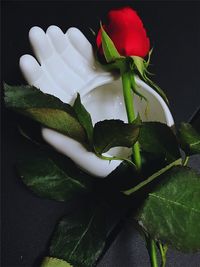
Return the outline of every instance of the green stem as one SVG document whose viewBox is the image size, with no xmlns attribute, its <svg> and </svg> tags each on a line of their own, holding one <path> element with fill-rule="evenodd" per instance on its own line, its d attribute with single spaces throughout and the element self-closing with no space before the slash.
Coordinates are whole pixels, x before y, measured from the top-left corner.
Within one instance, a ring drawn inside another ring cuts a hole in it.
<svg viewBox="0 0 200 267">
<path fill-rule="evenodd" d="M 150 259 L 151 265 L 151 267 L 157 267 L 159 266 L 157 258 L 156 244 L 154 240 L 149 237 L 146 237 L 147 245 L 147 247 Z"/>
<path fill-rule="evenodd" d="M 181 164 L 182 160 L 183 159 L 179 159 L 175 161 L 165 167 L 161 169 L 157 172 L 152 175 L 145 180 L 138 184 L 132 188 L 129 189 L 125 191 L 122 192 L 126 195 L 134 194 L 133 193 L 139 190 L 150 183 L 156 179 L 159 179 L 160 175 L 164 173 L 168 170 L 173 166 L 176 166 Z"/>
<path fill-rule="evenodd" d="M 162 262 L 161 267 L 165 267 L 166 265 L 166 257 L 167 249 L 168 249 L 167 245 L 164 245 L 159 242 L 158 245 L 160 251 Z"/>
<path fill-rule="evenodd" d="M 129 124 L 130 123 L 132 123 L 136 118 L 134 110 L 133 96 L 131 88 L 130 75 L 128 71 L 127 71 L 123 73 L 122 72 L 122 76 L 123 92 L 125 105 L 128 119 Z M 133 160 L 138 170 L 142 169 L 141 168 L 141 159 L 139 143 L 137 141 L 132 148 L 133 152 Z"/>
<path fill-rule="evenodd" d="M 104 160 L 110 160 L 108 161 L 114 160 L 118 160 L 125 161 L 129 164 L 135 168 L 136 168 L 136 165 L 130 160 L 125 158 L 119 157 L 114 157 L 116 156 L 111 157 L 105 156 L 101 154 L 96 153 L 96 155 L 100 158 Z"/>
<path fill-rule="evenodd" d="M 186 166 L 189 160 L 189 156 L 186 156 L 184 160 L 183 161 L 183 166 Z"/>
</svg>

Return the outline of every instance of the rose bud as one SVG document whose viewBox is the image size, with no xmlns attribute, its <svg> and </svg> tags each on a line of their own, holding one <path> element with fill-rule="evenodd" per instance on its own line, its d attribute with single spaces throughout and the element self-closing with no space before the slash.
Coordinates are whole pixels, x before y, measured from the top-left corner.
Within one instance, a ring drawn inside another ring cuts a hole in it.
<svg viewBox="0 0 200 267">
<path fill-rule="evenodd" d="M 116 48 L 121 56 L 134 56 L 145 57 L 148 53 L 150 49 L 150 42 L 147 36 L 146 31 L 140 18 L 137 14 L 136 11 L 129 7 L 125 7 L 120 9 L 115 10 L 111 10 L 108 14 L 107 18 L 109 23 L 103 25 L 104 29 L 109 36 L 113 42 Z M 103 54 L 102 43 L 101 28 L 98 33 L 96 41 L 99 53 L 102 55 Z"/>
</svg>

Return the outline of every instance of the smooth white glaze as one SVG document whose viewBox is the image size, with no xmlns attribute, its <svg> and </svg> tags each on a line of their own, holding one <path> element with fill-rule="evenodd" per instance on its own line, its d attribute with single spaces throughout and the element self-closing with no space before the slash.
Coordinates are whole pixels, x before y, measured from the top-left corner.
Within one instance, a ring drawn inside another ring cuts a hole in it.
<svg viewBox="0 0 200 267">
<path fill-rule="evenodd" d="M 127 121 L 122 91 L 121 79 L 111 73 L 104 71 L 95 61 L 92 46 L 83 34 L 76 28 L 71 28 L 64 34 L 58 26 L 50 26 L 45 33 L 40 27 L 33 27 L 29 33 L 29 37 L 36 59 L 30 55 L 25 55 L 20 58 L 20 67 L 25 78 L 29 84 L 35 86 L 45 93 L 51 94 L 57 97 L 64 102 L 72 104 L 78 92 L 80 93 L 82 101 L 87 110 L 91 113 L 93 123 L 106 119 L 119 119 Z M 57 150 L 73 160 L 80 168 L 93 175 L 99 177 L 105 177 L 113 171 L 122 161 L 116 160 L 109 161 L 100 159 L 93 153 L 89 152 L 78 142 L 51 129 L 43 128 L 42 133 L 45 140 Z M 134 97 L 135 111 L 140 113 L 141 118 L 145 121 L 159 121 L 165 123 L 169 126 L 173 126 L 174 122 L 169 109 L 161 97 L 150 87 L 138 78 L 135 79 L 139 90 L 147 98 L 149 103 L 147 109 L 147 103 L 136 96 Z M 110 150 L 105 155 L 109 156 L 118 155 L 128 156 L 131 153 L 129 149 L 119 147 Z"/>
</svg>

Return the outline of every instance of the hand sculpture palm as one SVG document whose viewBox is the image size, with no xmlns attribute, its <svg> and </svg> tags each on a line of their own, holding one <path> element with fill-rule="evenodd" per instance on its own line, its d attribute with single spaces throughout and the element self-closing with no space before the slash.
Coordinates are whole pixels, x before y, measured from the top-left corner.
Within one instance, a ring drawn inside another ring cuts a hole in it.
<svg viewBox="0 0 200 267">
<path fill-rule="evenodd" d="M 45 93 L 51 94 L 57 97 L 65 103 L 73 103 L 78 91 L 80 93 L 83 103 L 92 116 L 93 123 L 106 119 L 121 119 L 126 121 L 126 114 L 124 106 L 120 77 L 115 77 L 110 73 L 103 71 L 96 63 L 94 58 L 92 46 L 81 32 L 75 28 L 71 28 L 64 34 L 57 26 L 50 26 L 45 34 L 43 30 L 38 27 L 33 27 L 29 33 L 29 38 L 38 62 L 35 58 L 29 55 L 22 56 L 20 60 L 20 67 L 28 83 L 37 87 Z M 100 159 L 94 154 L 88 151 L 78 142 L 68 137 L 47 128 L 43 128 L 42 132 L 44 139 L 59 151 L 69 157 L 74 161 L 83 169 L 91 174 L 101 177 L 105 177 L 117 167 L 121 162 L 120 160 L 107 161 Z M 140 88 L 143 94 L 148 98 L 150 111 L 147 118 L 144 111 L 146 103 L 137 97 L 135 99 L 135 105 L 143 120 L 155 120 L 167 123 L 170 127 L 173 123 L 173 119 L 169 110 L 161 97 L 148 86 L 137 78 L 137 84 Z M 109 152 L 108 154 L 119 153 L 116 149 Z"/>
</svg>

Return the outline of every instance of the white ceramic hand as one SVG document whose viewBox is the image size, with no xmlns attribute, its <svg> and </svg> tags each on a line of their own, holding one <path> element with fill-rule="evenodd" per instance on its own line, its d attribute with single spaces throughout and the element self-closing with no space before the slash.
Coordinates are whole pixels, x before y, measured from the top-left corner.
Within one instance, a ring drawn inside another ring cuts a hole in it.
<svg viewBox="0 0 200 267">
<path fill-rule="evenodd" d="M 92 115 L 93 123 L 105 119 L 121 119 L 126 121 L 126 111 L 125 113 L 121 84 L 121 80 L 116 78 L 112 74 L 105 72 L 95 64 L 92 46 L 81 32 L 75 28 L 70 28 L 65 34 L 56 26 L 50 26 L 45 34 L 41 28 L 37 27 L 33 27 L 29 33 L 29 38 L 38 62 L 31 55 L 25 55 L 20 58 L 20 67 L 28 83 L 37 87 L 42 91 L 60 98 L 64 102 L 69 103 L 73 103 L 77 93 L 80 93 L 83 103 Z M 122 161 L 107 161 L 99 159 L 96 155 L 88 151 L 78 142 L 68 137 L 47 128 L 43 128 L 42 132 L 44 139 L 59 151 L 69 157 L 83 169 L 89 173 L 101 177 L 105 177 L 119 165 Z M 143 82 L 137 79 L 137 84 L 140 88 L 141 92 L 149 99 L 149 110 L 148 117 L 145 116 L 145 109 L 146 103 L 142 102 L 136 96 L 135 101 L 136 109 L 140 114 L 144 120 L 155 120 L 164 122 L 171 126 L 173 123 L 173 119 L 167 106 L 159 95 Z M 127 155 L 127 150 L 122 148 L 109 151 L 108 155 L 119 154 L 123 154 Z"/>
<path fill-rule="evenodd" d="M 41 28 L 37 27 L 32 28 L 29 33 L 29 39 L 36 57 L 36 59 L 30 55 L 25 55 L 20 58 L 20 67 L 28 83 L 34 85 L 44 92 L 54 95 L 61 99 L 64 102 L 68 103 L 72 101 L 78 91 L 82 93 L 86 90 L 90 90 L 89 86 L 93 88 L 93 82 L 95 82 L 95 86 L 102 84 L 113 78 L 109 73 L 104 72 L 96 67 L 93 53 L 92 46 L 82 33 L 76 28 L 71 28 L 64 34 L 58 26 L 50 26 L 45 33 Z"/>
</svg>

